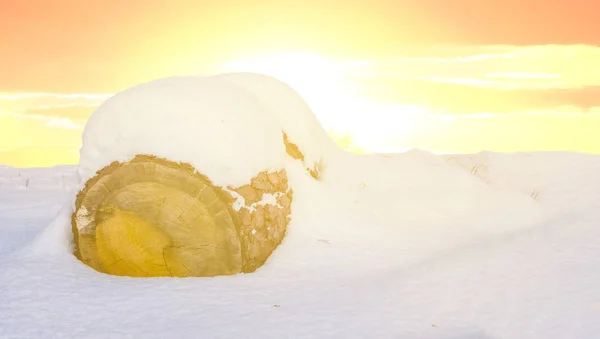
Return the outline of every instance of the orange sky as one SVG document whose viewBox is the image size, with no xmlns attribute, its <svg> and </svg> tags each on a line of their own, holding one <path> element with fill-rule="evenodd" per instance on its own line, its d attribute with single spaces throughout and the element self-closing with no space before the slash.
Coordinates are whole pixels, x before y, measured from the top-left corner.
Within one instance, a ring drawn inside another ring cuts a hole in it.
<svg viewBox="0 0 600 339">
<path fill-rule="evenodd" d="M 137 83 L 171 75 L 206 74 L 229 70 L 234 60 L 260 60 L 234 69 L 276 73 L 259 62 L 271 53 L 302 51 L 316 55 L 338 70 L 330 88 L 319 88 L 320 93 L 303 92 L 305 83 L 320 82 L 321 73 L 307 71 L 302 83 L 288 73 L 292 85 L 296 82 L 327 128 L 346 129 L 369 148 L 381 151 L 416 147 L 445 152 L 564 150 L 600 153 L 600 71 L 600 2 L 543 1 L 539 0 L 424 0 L 266 1 L 48 0 L 22 1 L 0 0 L 0 163 L 22 166 L 76 163 L 82 128 L 95 106 L 111 94 Z M 363 110 L 347 111 L 357 100 L 366 103 Z M 312 68 L 312 64 L 300 65 L 283 66 Z"/>
</svg>

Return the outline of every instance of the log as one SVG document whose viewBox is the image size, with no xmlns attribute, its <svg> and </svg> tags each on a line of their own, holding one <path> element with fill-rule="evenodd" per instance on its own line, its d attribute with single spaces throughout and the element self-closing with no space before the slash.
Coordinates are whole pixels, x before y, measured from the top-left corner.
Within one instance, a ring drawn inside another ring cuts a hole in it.
<svg viewBox="0 0 600 339">
<path fill-rule="evenodd" d="M 74 253 L 82 262 L 100 272 L 118 276 L 147 277 L 169 276 L 176 277 L 202 277 L 252 272 L 262 266 L 284 238 L 290 218 L 293 193 L 288 184 L 285 169 L 275 172 L 260 172 L 246 185 L 239 187 L 218 187 L 189 164 L 176 162 L 150 155 L 141 154 L 126 162 L 114 162 L 97 172 L 78 194 L 72 219 L 75 248 Z"/>
</svg>

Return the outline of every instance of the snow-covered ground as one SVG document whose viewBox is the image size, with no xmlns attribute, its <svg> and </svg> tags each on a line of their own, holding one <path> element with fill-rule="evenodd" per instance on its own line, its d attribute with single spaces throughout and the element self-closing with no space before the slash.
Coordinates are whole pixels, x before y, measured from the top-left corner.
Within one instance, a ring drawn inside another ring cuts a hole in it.
<svg viewBox="0 0 600 339">
<path fill-rule="evenodd" d="M 438 155 L 416 150 L 396 155 L 354 155 L 341 150 L 329 139 L 306 103 L 291 88 L 261 75 L 231 74 L 207 78 L 190 77 L 168 78 L 140 85 L 113 96 L 98 108 L 85 127 L 79 166 L 47 169 L 0 168 L 0 338 L 374 338 L 499 339 L 600 338 L 600 156 L 565 153 Z M 211 278 L 129 278 L 100 274 L 76 259 L 72 252 L 71 217 L 77 190 L 100 169 L 116 160 L 126 161 L 137 154 L 151 154 L 189 163 L 219 186 L 245 184 L 260 171 L 286 169 L 289 185 L 294 191 L 290 221 L 285 238 L 263 266 L 253 273 Z M 305 159 L 299 162 L 286 154 L 282 131 L 301 149 Z M 306 169 L 320 168 L 320 180 L 315 180 Z"/>
<path fill-rule="evenodd" d="M 448 155 L 438 156 L 418 150 L 392 156 L 353 156 L 324 163 L 324 178 L 319 183 L 309 178 L 299 164 L 288 168 L 293 186 L 298 188 L 287 237 L 262 268 L 251 274 L 211 278 L 128 278 L 103 275 L 82 264 L 69 252 L 71 202 L 79 184 L 75 167 L 59 167 L 47 169 L 19 169 L 0 167 L 0 338 L 382 338 L 498 339 L 555 338 L 596 338 L 600 337 L 600 156 L 560 153 Z"/>
</svg>

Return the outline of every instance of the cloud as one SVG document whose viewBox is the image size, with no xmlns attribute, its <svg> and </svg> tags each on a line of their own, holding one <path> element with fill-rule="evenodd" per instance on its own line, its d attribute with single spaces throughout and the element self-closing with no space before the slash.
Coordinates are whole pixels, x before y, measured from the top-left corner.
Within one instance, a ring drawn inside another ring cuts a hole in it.
<svg viewBox="0 0 600 339">
<path fill-rule="evenodd" d="M 541 91 L 530 91 L 529 95 L 536 96 L 545 102 L 549 105 L 573 104 L 583 108 L 583 109 L 588 110 L 600 106 L 600 84 L 596 86 L 586 86 L 574 88 L 558 88 Z"/>
<path fill-rule="evenodd" d="M 485 77 L 496 78 L 501 78 L 522 79 L 555 79 L 563 77 L 559 74 L 542 73 L 536 72 L 508 72 L 506 73 L 494 73 L 486 74 Z"/>
<path fill-rule="evenodd" d="M 392 103 L 427 107 L 431 111 L 445 111 L 449 114 L 465 114 L 485 112 L 498 113 L 533 110 L 550 110 L 558 106 L 573 106 L 575 110 L 587 110 L 600 104 L 600 94 L 597 90 L 600 86 L 600 46 L 586 45 L 544 45 L 530 46 L 496 45 L 470 46 L 464 45 L 445 45 L 439 46 L 406 47 L 390 58 L 355 60 L 331 60 L 319 59 L 319 65 L 327 65 L 327 72 L 321 72 L 312 59 L 285 58 L 277 59 L 279 69 L 292 70 L 291 78 L 296 75 L 298 69 L 307 70 L 299 73 L 304 76 L 298 83 L 312 89 L 311 82 L 322 84 L 325 78 L 334 85 L 318 89 L 316 97 L 320 100 L 325 96 L 330 102 L 336 89 L 341 91 L 332 107 L 340 106 L 346 101 L 358 98 L 383 103 Z M 239 62 L 235 71 L 256 71 L 249 62 Z M 260 61 L 261 67 L 278 75 L 271 62 Z M 306 99 L 314 107 L 321 102 L 312 102 L 307 94 Z"/>
<path fill-rule="evenodd" d="M 579 107 L 566 105 L 549 108 L 539 109 L 524 109 L 500 113 L 496 112 L 484 111 L 473 113 L 455 114 L 445 111 L 430 111 L 418 106 L 411 106 L 395 104 L 371 104 L 373 111 L 371 115 L 375 119 L 379 118 L 388 122 L 392 121 L 399 116 L 401 120 L 405 118 L 424 118 L 428 117 L 433 118 L 449 119 L 453 120 L 458 119 L 479 119 L 502 118 L 531 117 L 553 117 L 570 118 L 593 117 L 600 117 L 600 106 L 594 107 L 587 111 L 580 110 Z"/>
<path fill-rule="evenodd" d="M 48 116 L 44 115 L 26 114 L 22 114 L 11 112 L 4 111 L 0 111 L 0 118 L 10 118 L 17 123 L 26 123 L 29 121 L 34 121 L 43 123 L 46 127 L 51 127 L 67 129 L 76 129 L 83 130 L 86 121 L 79 121 L 63 117 Z"/>
<path fill-rule="evenodd" d="M 0 109 L 13 112 L 26 112 L 24 113 L 34 112 L 38 113 L 45 110 L 50 111 L 42 114 L 59 114 L 59 112 L 74 111 L 76 110 L 89 112 L 98 106 L 113 94 L 76 93 L 69 94 L 59 93 L 0 93 Z"/>
<path fill-rule="evenodd" d="M 403 55 L 394 58 L 371 60 L 367 62 L 345 61 L 347 78 L 390 78 L 414 80 L 423 80 L 467 83 L 472 86 L 503 89 L 516 89 L 537 87 L 548 88 L 567 88 L 600 85 L 600 46 L 586 45 L 561 45 L 515 46 L 506 45 L 492 46 L 456 46 L 425 47 L 406 49 Z"/>
<path fill-rule="evenodd" d="M 17 108 L 17 110 L 24 111 L 49 110 L 65 109 L 77 107 L 91 108 L 95 108 L 99 106 L 99 104 L 95 103 L 85 104 L 87 103 L 68 103 L 66 104 L 45 105 L 41 105 L 33 106 L 35 105 L 25 107 Z"/>
<path fill-rule="evenodd" d="M 472 86 L 473 87 L 485 88 L 501 90 L 514 90 L 531 89 L 558 88 L 563 87 L 566 83 L 562 81 L 556 81 L 552 82 L 548 81 L 539 81 L 535 82 L 531 81 L 526 82 L 519 80 L 526 79 L 541 79 L 545 80 L 550 78 L 521 77 L 511 76 L 506 72 L 504 76 L 499 76 L 497 75 L 494 77 L 509 78 L 508 80 L 504 79 L 498 80 L 490 79 L 489 75 L 485 75 L 486 78 L 465 78 L 443 77 L 429 77 L 431 76 L 418 77 L 414 80 L 419 80 L 444 83 Z"/>
<path fill-rule="evenodd" d="M 549 45 L 527 46 L 501 45 L 442 45 L 438 46 L 406 47 L 395 56 L 390 58 L 355 60 L 327 60 L 304 55 L 278 60 L 277 67 L 283 69 L 304 69 L 302 63 L 327 66 L 326 77 L 337 76 L 335 86 L 326 87 L 327 94 L 342 89 L 336 98 L 339 102 L 331 102 L 333 96 L 318 92 L 315 100 L 326 100 L 325 104 L 311 101 L 311 96 L 304 96 L 314 108 L 319 108 L 322 116 L 343 117 L 349 114 L 335 111 L 354 99 L 376 103 L 420 107 L 431 114 L 485 116 L 491 114 L 554 114 L 558 108 L 568 107 L 570 114 L 578 113 L 587 114 L 600 106 L 600 46 L 586 45 Z M 50 127 L 60 129 L 81 129 L 94 109 L 114 94 L 104 93 L 0 93 L 0 108 L 26 119 L 42 119 Z M 299 72 L 311 74 L 301 81 L 308 83 L 321 81 L 319 72 Z M 267 70 L 274 62 L 263 63 Z M 242 62 L 239 66 L 250 67 Z"/>
<path fill-rule="evenodd" d="M 48 127 L 63 129 L 82 129 L 86 121 L 97 107 L 105 100 L 111 96 L 111 94 L 103 94 L 75 93 L 71 94 L 55 93 L 0 93 L 0 117 L 4 116 L 4 125 L 8 124 L 7 119 L 10 119 L 11 123 L 25 123 L 36 120 L 38 124 L 43 124 Z M 1 130 L 5 133 L 6 127 Z"/>
<path fill-rule="evenodd" d="M 73 163 L 77 159 L 76 155 L 72 155 L 70 151 L 79 149 L 81 142 L 81 136 L 85 122 L 85 119 L 74 119 L 58 116 L 40 115 L 0 110 L 0 163 L 16 166 L 45 166 L 60 163 Z"/>
<path fill-rule="evenodd" d="M 428 117 L 437 118 L 448 120 L 473 119 L 477 120 L 488 119 L 524 118 L 542 117 L 559 118 L 564 118 L 577 119 L 587 117 L 600 118 L 600 107 L 595 108 L 589 112 L 582 112 L 577 110 L 577 107 L 565 106 L 561 107 L 556 107 L 555 109 L 543 110 L 533 110 L 504 113 L 493 113 L 485 112 L 465 114 L 458 114 L 454 115 L 450 114 L 441 114 L 437 113 L 427 114 Z"/>
<path fill-rule="evenodd" d="M 19 167 L 46 167 L 69 164 L 77 164 L 79 157 L 78 147 L 73 145 L 43 145 L 23 144 L 8 148 L 0 148 L 0 166 L 5 165 Z"/>
<path fill-rule="evenodd" d="M 82 125 L 77 124 L 72 120 L 67 118 L 57 117 L 51 117 L 46 124 L 46 126 L 51 127 L 56 127 L 66 129 L 77 129 L 82 130 L 84 127 L 83 123 Z"/>
<path fill-rule="evenodd" d="M 91 100 L 99 100 L 103 101 L 114 94 L 98 93 L 54 93 L 32 92 L 29 93 L 0 93 L 0 100 L 7 100 L 12 101 L 30 99 L 49 98 L 74 100 L 78 99 Z"/>
</svg>

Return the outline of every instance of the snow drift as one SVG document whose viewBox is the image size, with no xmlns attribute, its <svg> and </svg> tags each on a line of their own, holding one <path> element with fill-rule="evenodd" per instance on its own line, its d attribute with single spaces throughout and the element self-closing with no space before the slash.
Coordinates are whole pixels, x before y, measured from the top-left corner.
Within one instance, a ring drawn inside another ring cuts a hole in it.
<svg viewBox="0 0 600 339">
<path fill-rule="evenodd" d="M 85 263 L 102 272 L 120 275 L 143 276 L 210 276 L 254 271 L 264 263 L 285 236 L 290 218 L 303 220 L 303 215 L 295 216 L 296 204 L 312 204 L 315 193 L 300 192 L 297 203 L 293 192 L 311 187 L 311 179 L 321 180 L 314 189 L 330 186 L 329 192 L 345 190 L 360 177 L 363 186 L 376 194 L 361 193 L 353 197 L 357 206 L 366 198 L 373 214 L 367 222 L 377 224 L 380 217 L 388 219 L 385 208 L 402 213 L 405 220 L 419 211 L 402 211 L 402 196 L 386 204 L 376 192 L 394 188 L 393 180 L 384 174 L 387 158 L 349 155 L 334 146 L 305 102 L 288 86 L 272 78 L 255 74 L 240 73 L 203 77 L 179 77 L 156 80 L 118 93 L 100 106 L 90 119 L 84 132 L 79 171 L 84 186 L 76 199 L 73 221 L 76 255 Z M 434 176 L 437 180 L 454 181 L 459 189 L 468 194 L 462 199 L 455 199 L 452 191 L 444 198 L 435 218 L 447 216 L 460 221 L 460 214 L 476 205 L 490 209 L 486 187 L 469 178 Z M 533 201 L 523 198 L 516 199 L 514 209 L 535 208 Z M 455 234 L 454 230 L 439 230 L 440 241 Z M 477 231 L 477 225 L 468 225 L 477 233 L 496 232 L 489 227 Z M 519 227 L 524 220 L 510 220 L 511 227 Z M 435 171 L 435 163 L 430 163 L 426 171 Z M 377 226 L 372 225 L 366 232 L 377 232 Z M 297 207 L 307 215 L 311 208 Z M 407 164 L 403 170 L 407 174 L 413 166 Z M 340 218 L 349 213 L 339 210 Z M 411 193 L 411 202 L 419 198 Z"/>
</svg>

